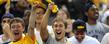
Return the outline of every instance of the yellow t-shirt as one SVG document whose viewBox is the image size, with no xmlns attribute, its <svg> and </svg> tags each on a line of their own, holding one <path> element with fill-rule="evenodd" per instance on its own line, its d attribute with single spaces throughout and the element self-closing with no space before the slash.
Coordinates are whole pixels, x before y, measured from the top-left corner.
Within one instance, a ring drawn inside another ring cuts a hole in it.
<svg viewBox="0 0 109 44">
<path fill-rule="evenodd" d="M 11 42 L 8 44 L 39 44 L 34 40 L 32 40 L 28 35 L 24 35 L 23 33 L 23 36 L 19 41 L 15 42 Z"/>
</svg>

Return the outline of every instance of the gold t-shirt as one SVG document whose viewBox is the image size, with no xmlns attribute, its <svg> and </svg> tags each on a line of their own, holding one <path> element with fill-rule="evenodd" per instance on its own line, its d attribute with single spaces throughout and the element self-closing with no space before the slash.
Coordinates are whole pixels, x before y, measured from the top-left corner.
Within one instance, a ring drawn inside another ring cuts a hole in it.
<svg viewBox="0 0 109 44">
<path fill-rule="evenodd" d="M 27 35 L 22 34 L 24 35 L 23 36 L 19 41 L 15 42 L 11 42 L 8 44 L 38 44 L 36 41 L 36 39 L 33 40 L 32 38 Z"/>
</svg>

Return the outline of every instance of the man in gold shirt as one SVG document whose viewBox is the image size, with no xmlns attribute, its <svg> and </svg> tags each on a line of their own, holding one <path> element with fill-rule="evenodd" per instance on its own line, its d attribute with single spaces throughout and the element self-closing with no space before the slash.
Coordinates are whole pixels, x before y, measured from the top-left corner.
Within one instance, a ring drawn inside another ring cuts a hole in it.
<svg viewBox="0 0 109 44">
<path fill-rule="evenodd" d="M 14 40 L 9 43 L 10 44 L 38 44 L 36 41 L 35 35 L 34 34 L 35 20 L 35 15 L 33 14 L 31 14 L 29 20 L 28 32 L 25 34 L 23 33 L 25 28 L 25 24 L 23 20 L 24 19 L 19 18 L 15 18 L 11 20 L 10 25 L 10 29 L 12 32 Z"/>
<path fill-rule="evenodd" d="M 26 34 L 23 33 L 25 28 L 25 24 L 23 20 L 24 19 L 19 18 L 15 18 L 11 20 L 10 27 L 10 29 L 12 32 L 14 40 L 9 43 L 10 44 L 37 44 L 36 40 L 34 39 L 36 39 L 34 33 L 34 29 L 33 31 L 35 22 L 34 17 L 35 19 L 34 15 L 31 15 L 30 18 L 28 29 L 28 33 Z M 31 21 L 31 19 L 32 19 L 32 20 Z"/>
</svg>

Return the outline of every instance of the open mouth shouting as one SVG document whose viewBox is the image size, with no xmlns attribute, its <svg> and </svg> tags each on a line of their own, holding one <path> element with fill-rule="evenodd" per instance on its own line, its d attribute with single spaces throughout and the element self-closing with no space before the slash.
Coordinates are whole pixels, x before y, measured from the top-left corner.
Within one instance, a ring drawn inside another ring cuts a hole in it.
<svg viewBox="0 0 109 44">
<path fill-rule="evenodd" d="M 20 32 L 16 31 L 13 32 L 13 33 L 16 38 L 20 36 Z"/>
<path fill-rule="evenodd" d="M 57 34 L 58 35 L 59 35 L 63 32 L 59 31 L 55 33 Z"/>
<path fill-rule="evenodd" d="M 14 34 L 15 36 L 19 35 L 19 32 L 15 32 Z"/>
</svg>

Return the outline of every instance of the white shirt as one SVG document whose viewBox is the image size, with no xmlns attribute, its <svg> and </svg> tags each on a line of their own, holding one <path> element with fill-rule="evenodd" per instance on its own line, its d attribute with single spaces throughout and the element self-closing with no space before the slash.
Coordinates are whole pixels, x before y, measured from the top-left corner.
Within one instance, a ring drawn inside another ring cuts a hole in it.
<svg viewBox="0 0 109 44">
<path fill-rule="evenodd" d="M 106 33 L 101 42 L 101 44 L 109 44 L 109 33 Z"/>
<path fill-rule="evenodd" d="M 52 28 L 53 27 L 49 25 L 47 26 L 48 32 L 51 36 L 51 37 L 55 38 L 55 36 L 54 32 Z"/>
<path fill-rule="evenodd" d="M 58 41 L 57 42 L 56 38 L 52 38 L 49 34 L 49 36 L 46 42 L 44 43 L 47 44 L 71 44 L 71 42 L 66 38 L 61 38 L 64 39 L 64 42 Z"/>
<path fill-rule="evenodd" d="M 98 40 L 89 36 L 88 37 L 87 34 L 81 43 L 77 41 L 77 40 L 74 35 L 73 37 L 72 37 L 68 39 L 72 44 L 100 44 Z"/>
<path fill-rule="evenodd" d="M 37 31 L 35 27 L 34 32 L 35 30 L 35 35 L 36 39 L 39 44 L 43 44 L 43 43 L 42 39 L 40 35 L 40 31 Z"/>
<path fill-rule="evenodd" d="M 40 35 L 40 31 L 37 31 L 36 27 L 34 30 L 35 32 L 36 41 L 37 40 L 39 44 L 43 44 L 43 43 L 42 39 Z M 47 26 L 48 32 L 50 35 L 50 36 L 54 38 L 55 36 L 54 32 L 52 28 L 52 26 Z"/>
<path fill-rule="evenodd" d="M 0 35 L 0 44 L 4 43 L 3 42 L 2 37 L 4 35 Z"/>
<path fill-rule="evenodd" d="M 10 39 L 9 39 L 5 41 L 2 40 L 3 36 L 3 35 L 4 34 L 0 35 L 0 44 L 2 44 L 10 41 Z"/>
<path fill-rule="evenodd" d="M 87 34 L 86 32 L 87 35 L 95 38 L 99 41 L 101 42 L 101 41 L 103 37 L 106 32 L 108 29 L 109 31 L 109 28 L 107 29 L 106 28 L 103 24 L 104 23 L 97 22 L 97 24 L 93 25 L 88 25 L 90 24 L 86 23 Z"/>
<path fill-rule="evenodd" d="M 101 21 L 101 22 L 105 24 L 106 24 L 107 20 L 107 18 L 109 15 L 109 10 L 107 10 L 107 12 L 106 10 L 102 16 Z"/>
</svg>

